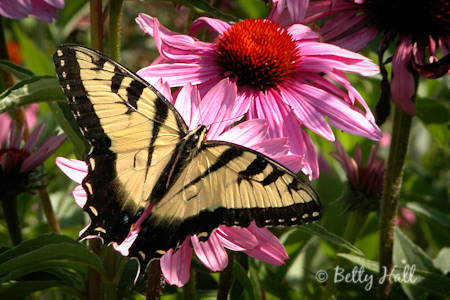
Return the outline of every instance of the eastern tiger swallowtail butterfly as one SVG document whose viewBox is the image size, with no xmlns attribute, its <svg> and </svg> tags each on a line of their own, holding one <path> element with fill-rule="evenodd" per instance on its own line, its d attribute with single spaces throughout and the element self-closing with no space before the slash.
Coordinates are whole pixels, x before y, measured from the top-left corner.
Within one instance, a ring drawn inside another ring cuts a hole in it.
<svg viewBox="0 0 450 300">
<path fill-rule="evenodd" d="M 183 119 L 169 101 L 144 80 L 123 66 L 99 52 L 78 45 L 63 45 L 58 47 L 54 56 L 54 61 L 59 80 L 80 128 L 92 147 L 87 157 L 88 173 L 82 184 L 88 197 L 84 210 L 90 215 L 91 223 L 80 237 L 99 236 L 105 244 L 123 242 L 130 230 L 150 205 L 154 206 L 142 224 L 139 233 L 129 250 L 129 256 L 137 258 L 141 266 L 145 267 L 150 260 L 181 244 L 187 236 L 197 234 L 201 241 L 206 241 L 213 230 L 220 225 L 247 227 L 254 220 L 258 226 L 287 226 L 317 221 L 322 216 L 322 207 L 316 194 L 308 184 L 294 173 L 268 157 L 253 150 L 231 143 L 205 140 L 207 128 L 201 124 L 197 129 L 189 131 Z"/>
</svg>

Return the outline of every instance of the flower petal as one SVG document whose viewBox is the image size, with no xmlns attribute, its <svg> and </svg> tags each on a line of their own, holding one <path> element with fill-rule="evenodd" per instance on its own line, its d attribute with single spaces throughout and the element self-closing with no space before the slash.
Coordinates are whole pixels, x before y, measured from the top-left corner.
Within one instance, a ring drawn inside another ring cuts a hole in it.
<svg viewBox="0 0 450 300">
<path fill-rule="evenodd" d="M 412 57 L 412 43 L 410 39 L 406 37 L 402 37 L 394 54 L 392 65 L 391 94 L 393 102 L 401 109 L 411 115 L 414 115 L 415 109 L 414 103 L 411 100 L 415 91 L 415 82 L 412 73 L 408 70 L 408 66 L 410 65 Z"/>
<path fill-rule="evenodd" d="M 87 194 L 83 187 L 81 185 L 77 185 L 72 192 L 72 194 L 74 197 L 76 204 L 81 208 L 82 208 L 86 205 L 87 199 Z"/>
<path fill-rule="evenodd" d="M 219 227 L 216 231 L 217 236 L 219 239 L 221 244 L 225 247 L 231 250 L 236 251 L 242 251 L 251 249 L 257 246 L 258 242 L 256 238 L 247 228 L 219 226 Z"/>
<path fill-rule="evenodd" d="M 79 184 L 81 184 L 83 180 L 86 176 L 88 171 L 88 167 L 86 163 L 83 161 L 78 160 L 74 159 L 69 159 L 62 157 L 57 157 L 55 160 L 56 165 L 72 180 L 78 183 Z"/>
<path fill-rule="evenodd" d="M 211 29 L 221 35 L 227 30 L 231 27 L 231 25 L 223 21 L 216 19 L 205 17 L 201 17 L 192 22 L 192 23 L 189 30 L 189 35 L 191 36 L 195 36 L 199 32 L 205 28 Z"/>
<path fill-rule="evenodd" d="M 208 268 L 212 271 L 222 271 L 227 266 L 228 262 L 228 256 L 219 239 L 215 233 L 212 233 L 206 242 L 200 242 L 197 236 L 195 235 L 191 237 L 191 241 L 195 252 L 200 261 Z"/>
<path fill-rule="evenodd" d="M 173 254 L 173 249 L 169 249 L 169 251 L 162 256 L 160 262 L 161 269 L 167 283 L 181 287 L 187 283 L 189 279 L 190 273 L 189 273 L 192 256 L 192 250 L 189 244 L 190 237 L 187 237 L 183 243 L 180 249 Z"/>
</svg>

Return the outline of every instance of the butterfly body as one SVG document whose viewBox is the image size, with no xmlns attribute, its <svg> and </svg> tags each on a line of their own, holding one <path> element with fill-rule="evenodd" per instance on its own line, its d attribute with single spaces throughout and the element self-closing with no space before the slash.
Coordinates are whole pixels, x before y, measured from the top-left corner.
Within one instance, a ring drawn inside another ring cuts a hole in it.
<svg viewBox="0 0 450 300">
<path fill-rule="evenodd" d="M 206 140 L 207 128 L 201 124 L 191 132 L 180 115 L 168 100 L 145 81 L 118 63 L 98 52 L 81 46 L 63 45 L 58 47 L 54 57 L 55 65 L 59 80 L 80 128 L 92 147 L 87 157 L 88 173 L 82 184 L 87 194 L 87 201 L 83 209 L 90 215 L 91 223 L 80 237 L 97 236 L 103 239 L 105 244 L 114 243 L 121 244 L 137 224 L 139 228 L 138 236 L 129 249 L 129 256 L 137 258 L 144 266 L 153 258 L 159 257 L 171 248 L 177 248 L 188 236 L 197 235 L 201 241 L 206 241 L 213 230 L 220 225 L 247 227 L 253 221 L 259 226 L 289 226 L 317 221 L 322 216 L 322 207 L 316 194 L 308 184 L 291 171 L 261 153 L 233 143 Z"/>
</svg>

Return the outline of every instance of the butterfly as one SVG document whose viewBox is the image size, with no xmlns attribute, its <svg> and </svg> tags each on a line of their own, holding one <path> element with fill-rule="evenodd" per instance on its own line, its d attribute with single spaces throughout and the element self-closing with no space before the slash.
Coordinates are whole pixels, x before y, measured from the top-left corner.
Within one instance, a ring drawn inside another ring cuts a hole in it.
<svg viewBox="0 0 450 300">
<path fill-rule="evenodd" d="M 81 235 L 80 239 L 93 236 L 101 238 L 105 244 L 115 243 L 121 244 L 130 232 L 138 226 L 138 235 L 129 249 L 129 257 L 137 258 L 140 266 L 146 266 L 151 259 L 160 257 L 170 249 L 179 247 L 188 236 L 197 235 L 200 241 L 206 241 L 215 228 L 220 225 L 246 227 L 253 221 L 259 226 L 288 226 L 313 222 L 322 217 L 322 207 L 318 196 L 307 183 L 291 171 L 263 154 L 233 143 L 206 140 L 207 126 L 201 125 L 191 131 L 173 105 L 144 80 L 117 62 L 97 51 L 79 45 L 60 45 L 53 57 L 57 74 L 72 111 L 83 134 L 92 147 L 87 156 L 88 173 L 82 183 L 87 195 L 87 201 L 83 209 L 90 217 L 91 223 Z"/>
</svg>

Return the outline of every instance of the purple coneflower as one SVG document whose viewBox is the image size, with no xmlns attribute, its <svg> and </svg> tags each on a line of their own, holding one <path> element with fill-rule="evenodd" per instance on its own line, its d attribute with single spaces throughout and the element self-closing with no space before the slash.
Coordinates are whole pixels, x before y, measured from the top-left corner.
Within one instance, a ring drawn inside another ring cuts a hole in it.
<svg viewBox="0 0 450 300">
<path fill-rule="evenodd" d="M 31 184 L 35 184 L 32 179 L 33 171 L 40 165 L 63 143 L 66 138 L 65 134 L 58 135 L 56 132 L 51 135 L 37 147 L 36 146 L 46 125 L 42 124 L 35 128 L 22 146 L 22 142 L 24 133 L 24 127 L 17 133 L 15 122 L 10 122 L 8 134 L 3 140 L 0 140 L 0 191 L 5 191 L 16 194 L 26 190 Z M 8 120 L 1 117 L 0 127 L 2 127 Z"/>
<path fill-rule="evenodd" d="M 243 122 L 230 129 L 226 124 L 234 123 L 231 116 L 236 94 L 236 87 L 226 78 L 219 82 L 200 100 L 200 95 L 197 88 L 189 84 L 182 88 L 177 95 L 176 99 L 172 99 L 168 85 L 162 83 L 160 79 L 155 85 L 165 97 L 171 101 L 180 113 L 190 129 L 196 128 L 198 124 L 211 124 L 207 136 L 207 140 L 218 140 L 231 142 L 252 148 L 269 156 L 297 172 L 302 168 L 302 157 L 290 153 L 286 138 L 267 139 L 268 126 L 264 120 L 251 120 Z M 188 237 L 176 252 L 171 249 L 161 257 L 161 269 L 168 283 L 181 287 L 189 280 L 189 271 L 192 255 L 192 248 L 201 262 L 212 271 L 221 271 L 228 265 L 228 258 L 225 248 L 235 251 L 242 251 L 255 258 L 274 265 L 282 265 L 289 258 L 283 246 L 275 236 L 266 228 L 259 228 L 253 223 L 247 228 L 219 226 L 204 243 L 200 242 L 197 236 Z M 87 171 L 87 166 L 84 162 L 60 157 L 56 159 L 56 163 L 68 177 L 80 184 L 86 175 Z M 124 241 L 120 245 L 114 244 L 114 248 L 126 257 L 129 253 L 129 249 L 139 234 L 139 226 L 148 215 L 152 207 L 151 205 L 133 227 Z M 81 208 L 86 204 L 87 196 L 83 188 L 79 185 L 74 189 L 73 194 L 76 202 Z M 210 110 L 213 104 L 221 109 Z"/>
<path fill-rule="evenodd" d="M 325 41 L 353 51 L 358 51 L 365 47 L 379 33 L 383 34 L 378 50 L 378 54 L 384 79 L 382 103 L 388 103 L 389 95 L 395 104 L 410 115 L 414 115 L 415 109 L 412 99 L 416 90 L 417 75 L 427 78 L 438 78 L 448 73 L 450 68 L 450 2 L 441 0 L 353 0 L 317 0 L 310 3 L 305 23 L 325 18 L 327 19 L 321 28 L 321 33 Z M 390 85 L 384 65 L 385 60 L 383 57 L 390 44 L 397 42 L 392 59 L 392 73 Z M 384 122 L 385 115 L 380 117 L 379 123 Z"/>
<path fill-rule="evenodd" d="M 58 9 L 64 9 L 64 0 L 2 0 L 0 3 L 0 15 L 12 19 L 21 19 L 25 18 L 29 15 L 33 16 L 44 22 L 52 22 L 52 18 L 56 18 Z"/>
<path fill-rule="evenodd" d="M 378 211 L 381 197 L 386 169 L 384 162 L 376 158 L 376 145 L 372 146 L 369 156 L 365 165 L 362 162 L 362 155 L 360 147 L 357 145 L 355 148 L 354 158 L 349 156 L 341 144 L 337 141 L 336 146 L 337 152 L 331 152 L 330 154 L 342 165 L 346 172 L 348 179 L 348 189 L 343 200 L 345 201 L 345 206 L 347 210 L 362 209 L 368 211 Z"/>
<path fill-rule="evenodd" d="M 191 36 L 174 33 L 159 24 L 158 20 L 141 13 L 136 21 L 144 31 L 154 37 L 157 48 L 161 55 L 151 66 L 141 69 L 138 74 L 153 84 L 161 76 L 172 87 L 180 87 L 189 83 L 197 86 L 202 96 L 224 78 L 229 78 L 237 90 L 236 98 L 231 117 L 240 119 L 245 113 L 247 119 L 266 119 L 269 125 L 269 138 L 288 137 L 292 152 L 304 157 L 304 166 L 301 171 L 317 178 L 319 174 L 317 159 L 312 140 L 303 128 L 307 128 L 330 141 L 334 141 L 335 137 L 328 123 L 341 130 L 376 140 L 381 136 L 379 128 L 375 124 L 373 115 L 363 99 L 346 78 L 345 73 L 358 73 L 365 76 L 376 74 L 379 70 L 370 60 L 360 55 L 329 44 L 320 43 L 318 35 L 306 26 L 296 24 L 284 28 L 268 19 L 248 19 L 233 25 L 212 18 L 200 18 L 192 23 L 190 34 L 193 35 L 206 27 L 217 33 L 218 37 L 214 43 L 202 42 Z"/>
</svg>

